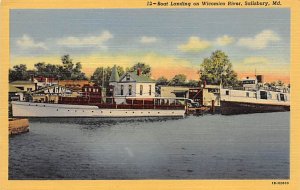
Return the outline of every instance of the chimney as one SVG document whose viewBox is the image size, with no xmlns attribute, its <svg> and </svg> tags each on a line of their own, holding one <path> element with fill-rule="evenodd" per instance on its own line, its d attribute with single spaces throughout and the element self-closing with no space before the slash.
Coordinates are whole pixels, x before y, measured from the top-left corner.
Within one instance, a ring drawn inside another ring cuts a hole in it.
<svg viewBox="0 0 300 190">
<path fill-rule="evenodd" d="M 138 68 L 137 70 L 137 74 L 139 77 L 142 73 L 142 72 L 141 68 Z"/>
</svg>

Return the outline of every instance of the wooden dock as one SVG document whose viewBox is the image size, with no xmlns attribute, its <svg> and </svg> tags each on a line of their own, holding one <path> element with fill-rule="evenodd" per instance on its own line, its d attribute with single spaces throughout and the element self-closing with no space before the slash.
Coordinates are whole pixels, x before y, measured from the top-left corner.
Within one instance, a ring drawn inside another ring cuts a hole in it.
<svg viewBox="0 0 300 190">
<path fill-rule="evenodd" d="M 211 107 L 203 106 L 201 107 L 196 107 L 198 108 L 190 107 L 192 108 L 187 108 L 187 115 L 202 115 L 206 113 L 211 113 Z"/>
<path fill-rule="evenodd" d="M 29 131 L 29 123 L 28 119 L 22 119 L 10 118 L 9 121 L 9 135 L 14 135 L 24 133 Z"/>
</svg>

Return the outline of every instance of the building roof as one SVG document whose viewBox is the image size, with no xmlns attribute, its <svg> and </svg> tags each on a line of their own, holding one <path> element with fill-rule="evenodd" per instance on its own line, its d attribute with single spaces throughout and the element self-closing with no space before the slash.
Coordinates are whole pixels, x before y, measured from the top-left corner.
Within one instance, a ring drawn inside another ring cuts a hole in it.
<svg viewBox="0 0 300 190">
<path fill-rule="evenodd" d="M 23 80 L 25 81 L 21 80 L 17 80 L 19 81 L 14 81 L 10 83 L 13 84 L 33 84 L 35 83 L 29 80 L 27 81 Z"/>
<path fill-rule="evenodd" d="M 17 88 L 10 84 L 9 87 L 9 92 L 17 92 L 15 93 L 20 92 L 24 92 L 18 88 Z"/>
<path fill-rule="evenodd" d="M 109 82 L 118 82 L 120 79 L 119 74 L 118 74 L 116 65 L 114 65 L 114 67 L 112 69 L 112 73 L 110 77 Z"/>
<path fill-rule="evenodd" d="M 135 82 L 144 83 L 155 83 L 155 80 L 152 79 L 145 75 L 138 75 L 134 72 L 129 72 L 125 73 L 121 78 L 120 81 L 127 75 L 129 74 L 131 77 L 132 78 L 133 78 Z"/>
</svg>

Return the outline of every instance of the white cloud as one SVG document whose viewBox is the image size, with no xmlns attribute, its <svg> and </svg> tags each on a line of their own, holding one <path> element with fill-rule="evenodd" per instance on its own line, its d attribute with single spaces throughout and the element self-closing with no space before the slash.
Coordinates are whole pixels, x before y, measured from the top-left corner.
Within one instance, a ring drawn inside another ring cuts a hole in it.
<svg viewBox="0 0 300 190">
<path fill-rule="evenodd" d="M 57 43 L 60 45 L 70 47 L 75 47 L 92 46 L 105 48 L 104 43 L 113 38 L 113 35 L 108 31 L 103 31 L 100 35 L 96 36 L 77 37 L 70 36 L 70 37 L 63 38 L 58 40 Z"/>
<path fill-rule="evenodd" d="M 211 47 L 211 42 L 200 38 L 195 36 L 191 36 L 188 41 L 187 43 L 179 45 L 178 48 L 180 50 L 184 52 L 198 52 L 202 51 Z"/>
<path fill-rule="evenodd" d="M 262 32 L 258 34 L 253 37 L 248 37 L 240 38 L 237 43 L 238 46 L 249 47 L 247 48 L 254 49 L 263 49 L 267 47 L 271 42 L 277 42 L 281 40 L 278 34 L 271 30 L 263 30 Z"/>
<path fill-rule="evenodd" d="M 20 48 L 25 49 L 47 49 L 46 45 L 42 42 L 36 42 L 29 36 L 25 34 L 23 36 L 16 41 L 16 43 Z"/>
<path fill-rule="evenodd" d="M 140 43 L 147 43 L 145 44 L 154 43 L 158 41 L 159 40 L 155 37 L 147 36 L 142 36 L 140 40 Z"/>
<path fill-rule="evenodd" d="M 232 37 L 227 35 L 223 35 L 223 36 L 216 38 L 215 43 L 217 45 L 221 46 L 225 46 L 233 43 L 235 39 Z"/>
</svg>

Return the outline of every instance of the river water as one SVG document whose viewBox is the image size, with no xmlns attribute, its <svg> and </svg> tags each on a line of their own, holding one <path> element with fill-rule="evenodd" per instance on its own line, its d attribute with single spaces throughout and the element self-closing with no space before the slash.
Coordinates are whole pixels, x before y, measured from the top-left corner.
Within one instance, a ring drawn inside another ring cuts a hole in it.
<svg viewBox="0 0 300 190">
<path fill-rule="evenodd" d="M 290 112 L 281 113 L 270 113 L 227 116 L 218 115 L 192 116 L 181 119 L 60 119 L 30 119 L 30 132 L 9 138 L 9 179 L 16 179 L 289 179 L 289 129 Z"/>
</svg>

